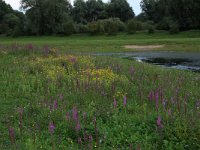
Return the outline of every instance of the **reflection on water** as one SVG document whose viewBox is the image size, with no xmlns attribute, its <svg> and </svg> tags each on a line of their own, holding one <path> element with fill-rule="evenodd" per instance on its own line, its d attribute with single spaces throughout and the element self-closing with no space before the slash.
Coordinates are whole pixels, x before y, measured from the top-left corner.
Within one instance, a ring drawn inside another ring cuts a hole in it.
<svg viewBox="0 0 200 150">
<path fill-rule="evenodd" d="M 160 52 L 141 52 L 115 53 L 93 53 L 94 55 L 115 56 L 124 58 L 129 59 L 133 59 L 139 62 L 144 62 L 167 67 L 171 68 L 175 68 L 185 70 L 191 70 L 195 72 L 200 72 L 200 52 L 182 52 L 164 51 Z"/>
</svg>

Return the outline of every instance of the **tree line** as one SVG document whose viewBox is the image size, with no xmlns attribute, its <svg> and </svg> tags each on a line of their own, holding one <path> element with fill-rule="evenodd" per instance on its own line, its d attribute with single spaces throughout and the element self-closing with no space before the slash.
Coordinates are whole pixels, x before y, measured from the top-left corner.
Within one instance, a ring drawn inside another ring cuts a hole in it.
<svg viewBox="0 0 200 150">
<path fill-rule="evenodd" d="M 131 34 L 141 30 L 148 30 L 149 33 L 153 33 L 155 29 L 164 30 L 169 30 L 174 33 L 180 30 L 196 29 L 200 29 L 200 1 L 194 0 L 142 0 L 141 5 L 142 13 L 137 16 L 135 16 L 132 8 L 126 0 L 111 0 L 105 4 L 102 0 L 75 0 L 73 7 L 68 0 L 21 0 L 21 9 L 24 12 L 13 10 L 10 5 L 6 4 L 3 0 L 0 0 L 0 33 L 9 36 L 32 35 L 69 35 L 75 33 L 105 34 L 112 35 L 117 33 L 126 31 Z"/>
</svg>

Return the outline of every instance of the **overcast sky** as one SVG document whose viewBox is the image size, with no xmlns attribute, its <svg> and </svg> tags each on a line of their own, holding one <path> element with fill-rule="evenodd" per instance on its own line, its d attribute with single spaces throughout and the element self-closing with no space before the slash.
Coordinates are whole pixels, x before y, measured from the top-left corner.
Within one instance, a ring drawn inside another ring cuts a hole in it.
<svg viewBox="0 0 200 150">
<path fill-rule="evenodd" d="M 140 5 L 141 0 L 128 0 L 129 3 L 132 7 L 136 15 L 137 15 L 141 12 Z M 13 9 L 17 9 L 18 10 L 20 6 L 20 0 L 4 0 L 5 2 L 10 4 L 13 8 Z M 103 0 L 105 2 L 109 0 Z M 72 1 L 74 0 L 70 0 Z"/>
</svg>

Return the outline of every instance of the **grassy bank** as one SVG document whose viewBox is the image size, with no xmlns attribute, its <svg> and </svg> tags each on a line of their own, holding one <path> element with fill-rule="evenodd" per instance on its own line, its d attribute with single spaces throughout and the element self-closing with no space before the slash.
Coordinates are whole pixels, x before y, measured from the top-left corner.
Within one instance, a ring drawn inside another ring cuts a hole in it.
<svg viewBox="0 0 200 150">
<path fill-rule="evenodd" d="M 116 36 L 100 36 L 78 35 L 74 35 L 67 37 L 57 37 L 53 36 L 41 37 L 22 37 L 16 38 L 0 37 L 0 45 L 6 45 L 15 43 L 20 44 L 31 44 L 41 46 L 47 45 L 56 47 L 65 52 L 67 51 L 86 52 L 114 52 L 129 51 L 133 51 L 136 49 L 125 49 L 124 46 L 127 45 L 164 45 L 164 47 L 158 50 L 191 51 L 200 51 L 200 30 L 195 30 L 197 31 L 192 31 L 182 32 L 178 34 L 172 35 L 166 32 L 158 32 L 154 34 L 148 34 L 145 32 L 139 32 L 133 35 L 128 35 L 124 33 Z"/>
<path fill-rule="evenodd" d="M 46 51 L 40 51 L 33 49 L 36 45 L 29 45 L 30 52 L 21 51 L 20 46 L 13 50 L 0 50 L 0 139 L 0 149 L 137 149 L 200 149 L 199 103 L 200 95 L 200 79 L 199 75 L 191 72 L 167 69 L 162 68 L 129 60 L 109 57 L 96 57 L 64 54 L 60 55 L 57 53 L 57 49 L 49 49 Z M 80 50 L 87 51 L 100 51 L 99 46 L 106 51 L 120 51 L 121 46 L 130 42 L 134 42 L 131 44 L 157 44 L 151 41 L 156 41 L 156 33 L 154 39 L 147 39 L 150 43 L 136 39 L 130 39 L 134 36 L 122 35 L 115 37 L 93 37 L 84 36 L 80 37 L 73 36 L 68 38 L 54 37 L 42 37 L 38 38 L 34 37 L 14 39 L 14 41 L 25 44 L 30 43 L 41 45 L 47 43 L 55 47 L 62 45 L 66 53 L 68 49 Z M 199 38 L 174 37 L 174 40 L 162 34 L 165 38 L 161 39 L 157 37 L 158 41 L 167 40 L 181 41 L 182 45 L 188 42 L 195 43 L 199 47 L 197 43 Z M 11 44 L 13 39 L 2 39 L 0 44 Z"/>
</svg>

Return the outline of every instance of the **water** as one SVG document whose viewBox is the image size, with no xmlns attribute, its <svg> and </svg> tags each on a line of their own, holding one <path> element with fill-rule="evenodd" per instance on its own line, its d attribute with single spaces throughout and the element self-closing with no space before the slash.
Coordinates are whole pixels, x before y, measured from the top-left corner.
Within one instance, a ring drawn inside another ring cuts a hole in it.
<svg viewBox="0 0 200 150">
<path fill-rule="evenodd" d="M 146 51 L 144 52 L 133 52 L 115 53 L 92 53 L 95 55 L 114 56 L 115 56 L 128 59 L 135 60 L 139 62 L 143 62 L 152 64 L 162 66 L 169 68 L 175 68 L 183 70 L 190 70 L 196 72 L 200 72 L 200 52 L 182 52 L 166 51 L 158 52 Z"/>
</svg>

